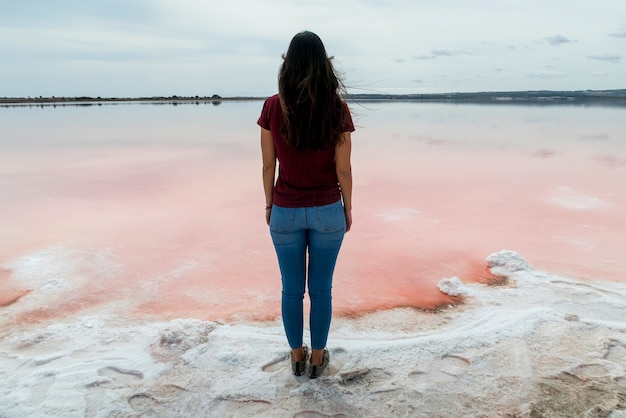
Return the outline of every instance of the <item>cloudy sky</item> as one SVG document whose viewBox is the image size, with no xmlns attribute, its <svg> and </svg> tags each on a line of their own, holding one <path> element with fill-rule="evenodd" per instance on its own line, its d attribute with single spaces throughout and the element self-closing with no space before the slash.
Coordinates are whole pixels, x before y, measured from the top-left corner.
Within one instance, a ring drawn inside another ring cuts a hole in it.
<svg viewBox="0 0 626 418">
<path fill-rule="evenodd" d="M 556 90 L 605 89 L 626 88 L 626 0 L 319 0 L 0 0 L 0 97 L 33 96 L 135 96 L 178 95 L 266 96 L 275 92 L 277 71 L 292 35 L 304 29 L 318 33 L 352 93 L 401 93 L 551 89 Z"/>
</svg>

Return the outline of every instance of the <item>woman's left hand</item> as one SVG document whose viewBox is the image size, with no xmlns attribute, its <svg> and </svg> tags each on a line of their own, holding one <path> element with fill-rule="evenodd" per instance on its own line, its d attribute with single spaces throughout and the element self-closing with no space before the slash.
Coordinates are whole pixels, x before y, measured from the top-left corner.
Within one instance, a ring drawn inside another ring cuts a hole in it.
<svg viewBox="0 0 626 418">
<path fill-rule="evenodd" d="M 351 228 L 352 224 L 352 216 L 351 209 L 344 209 L 346 224 L 346 232 L 349 232 Z"/>
</svg>

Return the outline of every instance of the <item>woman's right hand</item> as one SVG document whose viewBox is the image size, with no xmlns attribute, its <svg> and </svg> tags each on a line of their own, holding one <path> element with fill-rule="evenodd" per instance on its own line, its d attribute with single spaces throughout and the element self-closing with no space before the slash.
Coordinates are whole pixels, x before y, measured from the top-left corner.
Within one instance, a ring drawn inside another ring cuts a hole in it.
<svg viewBox="0 0 626 418">
<path fill-rule="evenodd" d="M 271 213 L 272 208 L 270 207 L 269 207 L 265 209 L 265 214 L 266 222 L 268 226 L 270 225 L 270 221 Z"/>
</svg>

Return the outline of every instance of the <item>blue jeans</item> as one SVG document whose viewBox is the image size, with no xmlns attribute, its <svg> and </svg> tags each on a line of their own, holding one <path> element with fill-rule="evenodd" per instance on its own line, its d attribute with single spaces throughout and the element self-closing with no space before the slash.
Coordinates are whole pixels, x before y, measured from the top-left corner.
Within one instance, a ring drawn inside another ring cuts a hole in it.
<svg viewBox="0 0 626 418">
<path fill-rule="evenodd" d="M 322 349 L 326 347 L 332 314 L 331 293 L 332 279 L 336 261 L 346 229 L 345 216 L 341 200 L 333 204 L 315 207 L 287 208 L 273 206 L 270 221 L 270 232 L 277 255 L 282 278 L 282 319 L 290 348 L 300 348 L 303 344 L 303 301 L 308 270 L 308 291 L 310 300 L 310 323 L 311 343 L 312 349 Z M 306 265 L 307 248 L 308 250 L 308 269 Z"/>
</svg>

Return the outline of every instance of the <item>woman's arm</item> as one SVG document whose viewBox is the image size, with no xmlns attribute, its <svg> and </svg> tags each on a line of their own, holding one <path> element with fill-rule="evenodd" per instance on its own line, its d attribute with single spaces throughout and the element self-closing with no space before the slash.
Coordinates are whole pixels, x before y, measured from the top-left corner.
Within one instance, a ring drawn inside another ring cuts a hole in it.
<svg viewBox="0 0 626 418">
<path fill-rule="evenodd" d="M 352 223 L 352 216 L 351 212 L 352 208 L 352 183 L 351 160 L 351 132 L 345 132 L 339 145 L 336 146 L 335 154 L 336 164 L 336 171 L 341 191 L 346 219 L 346 232 L 350 231 Z"/>
<path fill-rule="evenodd" d="M 261 140 L 262 160 L 263 164 L 262 169 L 263 187 L 264 187 L 266 211 L 265 211 L 267 224 L 269 225 L 269 221 L 271 212 L 271 207 L 273 203 L 273 195 L 276 166 L 276 153 L 271 133 L 268 129 L 261 128 Z"/>
</svg>

